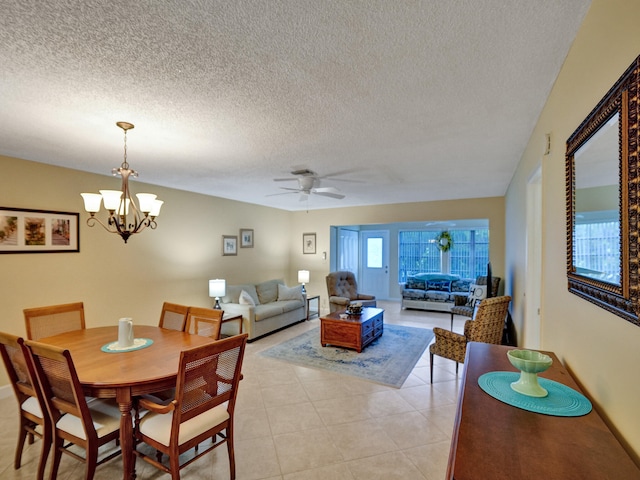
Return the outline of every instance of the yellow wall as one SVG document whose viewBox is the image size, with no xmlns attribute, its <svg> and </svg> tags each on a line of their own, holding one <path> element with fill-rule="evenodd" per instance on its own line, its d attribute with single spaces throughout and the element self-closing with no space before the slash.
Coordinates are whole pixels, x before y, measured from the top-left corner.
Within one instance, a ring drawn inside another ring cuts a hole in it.
<svg viewBox="0 0 640 480">
<path fill-rule="evenodd" d="M 565 189 L 565 141 L 640 52 L 640 31 L 637 20 L 640 16 L 640 2 L 632 0 L 594 0 L 577 36 L 535 128 L 506 195 L 506 225 L 507 231 L 506 268 L 509 273 L 508 290 L 514 298 L 514 320 L 521 330 L 526 290 L 526 202 L 527 180 L 538 166 L 542 165 L 542 214 L 543 236 L 541 324 L 541 347 L 555 352 L 590 395 L 597 406 L 635 456 L 636 461 L 640 464 L 640 384 L 637 380 L 640 363 L 640 328 L 568 292 L 566 270 Z M 544 138 L 550 132 L 552 141 L 551 154 L 543 155 Z"/>
</svg>

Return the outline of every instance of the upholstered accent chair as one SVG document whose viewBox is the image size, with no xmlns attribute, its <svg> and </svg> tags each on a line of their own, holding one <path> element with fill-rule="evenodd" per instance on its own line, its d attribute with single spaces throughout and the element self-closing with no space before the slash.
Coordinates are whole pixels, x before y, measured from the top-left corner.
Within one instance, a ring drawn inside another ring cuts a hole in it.
<svg viewBox="0 0 640 480">
<path fill-rule="evenodd" d="M 470 318 L 473 316 L 474 306 L 468 304 L 468 299 L 462 296 L 458 296 L 454 297 L 455 304 L 450 309 L 451 317 L 451 330 L 453 330 L 453 325 L 454 315 L 461 315 Z M 489 298 L 497 296 L 499 286 L 501 279 L 500 277 L 492 277 L 492 283 L 491 290 L 487 292 L 487 298 Z M 478 285 L 483 286 L 487 285 L 487 276 L 483 275 L 476 278 L 475 284 Z"/>
<path fill-rule="evenodd" d="M 364 306 L 376 307 L 376 301 L 375 296 L 359 293 L 355 275 L 349 271 L 338 271 L 330 273 L 326 276 L 326 281 L 328 292 L 330 308 L 330 312 L 341 310 L 345 310 L 351 303 L 360 303 Z"/>
<path fill-rule="evenodd" d="M 456 362 L 456 375 L 458 371 L 458 363 L 464 363 L 468 341 L 496 344 L 501 343 L 505 321 L 508 311 L 508 307 L 511 300 L 511 296 L 500 296 L 481 300 L 476 309 L 474 318 L 465 322 L 464 335 L 456 333 L 437 327 L 433 329 L 435 336 L 435 342 L 430 345 L 430 378 L 433 383 L 433 368 L 434 354 Z"/>
</svg>

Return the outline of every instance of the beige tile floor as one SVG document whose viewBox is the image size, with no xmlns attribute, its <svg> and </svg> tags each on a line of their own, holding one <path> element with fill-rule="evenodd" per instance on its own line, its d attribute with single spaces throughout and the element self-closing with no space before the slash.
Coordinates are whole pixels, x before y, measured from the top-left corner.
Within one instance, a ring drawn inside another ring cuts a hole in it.
<svg viewBox="0 0 640 480">
<path fill-rule="evenodd" d="M 429 381 L 429 355 L 427 349 L 402 387 L 398 389 L 327 372 L 296 366 L 259 356 L 260 351 L 319 325 L 318 318 L 294 326 L 248 345 L 243 368 L 244 375 L 238 397 L 235 447 L 238 480 L 370 480 L 374 479 L 441 480 L 445 475 L 459 385 L 454 362 L 435 357 L 433 386 Z M 5 396 L 0 399 L 0 479 L 34 479 L 40 446 L 39 440 L 25 449 L 22 468 L 13 470 L 17 424 L 16 401 L 10 391 L 3 389 Z M 385 322 L 425 328 L 450 327 L 450 314 L 401 310 L 398 302 L 379 302 L 385 310 Z M 221 447 L 182 470 L 182 478 L 193 480 L 228 479 L 229 472 L 226 448 Z M 64 455 L 58 479 L 83 479 L 84 465 Z M 95 478 L 101 480 L 121 478 L 122 461 L 117 458 L 98 468 Z M 157 479 L 170 477 L 143 462 L 137 461 L 137 479 Z M 453 330 L 460 331 L 463 327 L 463 317 L 456 317 Z"/>
</svg>

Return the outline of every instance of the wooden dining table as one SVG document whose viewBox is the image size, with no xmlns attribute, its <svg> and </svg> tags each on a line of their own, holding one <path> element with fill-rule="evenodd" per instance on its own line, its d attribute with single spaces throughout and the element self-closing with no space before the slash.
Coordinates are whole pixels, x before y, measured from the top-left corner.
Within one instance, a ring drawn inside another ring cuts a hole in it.
<svg viewBox="0 0 640 480">
<path fill-rule="evenodd" d="M 73 331 L 39 339 L 40 342 L 68 349 L 73 359 L 80 382 L 83 387 L 85 395 L 98 398 L 112 398 L 118 403 L 121 414 L 120 425 L 120 439 L 123 462 L 123 479 L 135 479 L 135 463 L 132 418 L 131 414 L 133 401 L 136 396 L 162 391 L 175 386 L 179 363 L 180 351 L 213 342 L 210 338 L 154 326 L 134 325 L 134 338 L 150 339 L 153 343 L 141 349 L 119 352 L 104 352 L 102 347 L 118 340 L 118 326 L 99 327 Z"/>
</svg>

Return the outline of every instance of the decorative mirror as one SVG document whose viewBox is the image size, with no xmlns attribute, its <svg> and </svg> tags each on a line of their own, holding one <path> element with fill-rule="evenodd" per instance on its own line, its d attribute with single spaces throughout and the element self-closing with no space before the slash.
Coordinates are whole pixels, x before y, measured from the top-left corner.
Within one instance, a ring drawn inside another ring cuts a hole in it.
<svg viewBox="0 0 640 480">
<path fill-rule="evenodd" d="M 639 203 L 638 190 L 639 118 L 638 105 L 640 57 L 638 57 L 570 137 L 567 141 L 566 168 L 567 262 L 568 287 L 569 291 L 639 326 L 639 278 L 638 265 Z"/>
</svg>

